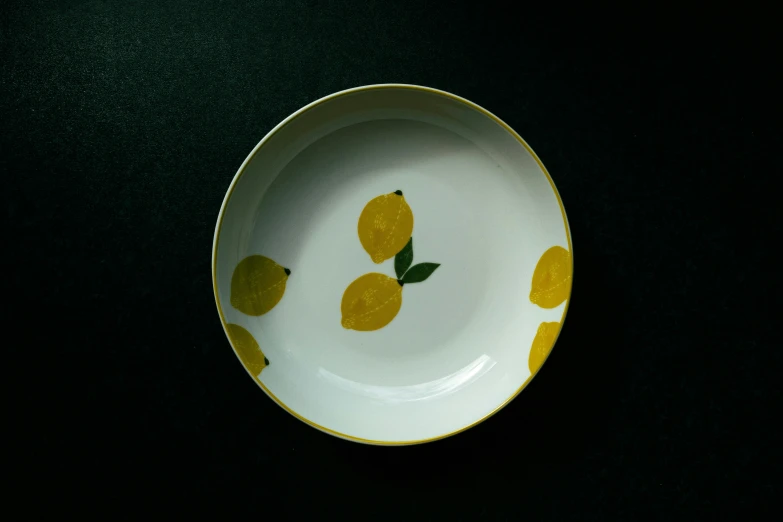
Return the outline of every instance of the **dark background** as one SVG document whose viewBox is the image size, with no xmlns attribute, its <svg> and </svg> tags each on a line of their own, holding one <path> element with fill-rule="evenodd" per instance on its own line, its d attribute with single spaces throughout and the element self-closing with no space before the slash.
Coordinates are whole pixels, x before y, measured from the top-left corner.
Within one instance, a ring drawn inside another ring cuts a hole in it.
<svg viewBox="0 0 783 522">
<path fill-rule="evenodd" d="M 171 509 L 178 515 L 241 512 L 267 520 L 331 515 L 376 520 L 743 519 L 781 495 L 779 433 L 774 427 L 780 400 L 776 302 L 780 279 L 770 247 L 780 236 L 780 212 L 771 202 L 771 183 L 781 167 L 761 161 L 781 139 L 768 71 L 778 68 L 771 14 L 744 5 L 729 12 L 652 9 L 575 12 L 560 4 L 556 16 L 535 17 L 531 5 L 439 4 L 433 2 L 173 1 L 71 1 L 3 3 L 0 12 L 2 166 L 6 240 L 6 375 L 7 476 L 12 477 L 11 506 L 24 519 L 43 509 L 59 515 L 110 506 L 111 519 Z M 500 116 L 527 140 L 547 165 L 563 198 L 573 232 L 576 274 L 570 311 L 556 349 L 535 381 L 503 411 L 474 429 L 446 440 L 410 448 L 371 448 L 325 436 L 287 414 L 259 391 L 230 350 L 215 309 L 209 268 L 214 226 L 227 186 L 249 151 L 279 120 L 319 97 L 353 86 L 390 82 L 426 85 L 464 96 Z"/>
</svg>

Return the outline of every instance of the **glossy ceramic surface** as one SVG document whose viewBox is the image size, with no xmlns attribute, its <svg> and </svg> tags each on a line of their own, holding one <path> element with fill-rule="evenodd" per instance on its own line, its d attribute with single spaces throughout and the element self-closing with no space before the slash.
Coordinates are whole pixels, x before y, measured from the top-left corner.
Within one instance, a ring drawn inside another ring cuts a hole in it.
<svg viewBox="0 0 783 522">
<path fill-rule="evenodd" d="M 376 85 L 336 93 L 302 108 L 271 131 L 248 156 L 229 187 L 218 218 L 213 249 L 213 282 L 218 311 L 231 344 L 247 372 L 273 400 L 304 422 L 333 435 L 360 442 L 380 444 L 409 444 L 434 440 L 457 433 L 489 417 L 519 393 L 543 364 L 558 336 L 570 297 L 573 270 L 571 238 L 564 209 L 550 176 L 530 147 L 502 121 L 477 105 L 448 93 L 418 86 Z"/>
</svg>

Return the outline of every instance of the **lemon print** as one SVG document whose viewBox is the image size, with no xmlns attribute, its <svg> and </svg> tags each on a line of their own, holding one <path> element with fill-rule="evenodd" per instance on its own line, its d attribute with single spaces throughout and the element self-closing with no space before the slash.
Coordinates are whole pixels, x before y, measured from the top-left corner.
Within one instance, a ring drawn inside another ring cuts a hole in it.
<svg viewBox="0 0 783 522">
<path fill-rule="evenodd" d="M 396 256 L 395 263 L 397 279 L 380 273 L 369 273 L 362 276 L 351 283 L 344 292 L 341 305 L 342 318 L 341 323 L 344 328 L 360 331 L 372 331 L 382 328 L 391 322 L 396 316 L 401 308 L 403 285 L 411 283 L 418 283 L 426 280 L 440 265 L 436 263 L 421 263 L 411 267 L 413 256 L 413 242 L 411 237 L 402 249 Z"/>
<path fill-rule="evenodd" d="M 392 193 L 379 196 L 371 200 L 364 208 L 359 218 L 358 225 L 358 233 L 361 244 L 374 263 L 378 264 L 393 257 L 405 247 L 411 237 L 413 229 L 413 214 L 402 193 L 400 190 Z"/>
<path fill-rule="evenodd" d="M 252 375 L 257 378 L 263 369 L 269 365 L 269 362 L 260 349 L 259 345 L 250 333 L 242 327 L 236 324 L 227 324 L 228 335 L 234 347 L 239 358 L 243 364 Z"/>
<path fill-rule="evenodd" d="M 353 281 L 344 292 L 341 305 L 342 319 L 341 323 L 344 328 L 360 331 L 371 331 L 380 329 L 390 323 L 396 316 L 401 308 L 403 284 L 396 279 L 380 273 L 368 273 Z"/>
<path fill-rule="evenodd" d="M 281 266 L 269 258 L 259 255 L 254 255 L 245 258 L 238 264 L 234 271 L 231 282 L 231 305 L 242 313 L 253 316 L 260 316 L 270 311 L 280 301 L 284 294 L 290 270 Z"/>
<path fill-rule="evenodd" d="M 556 308 L 568 298 L 571 288 L 573 266 L 570 252 L 559 246 L 554 246 L 543 254 L 538 262 L 533 275 L 530 296 L 530 301 L 543 308 Z"/>
<path fill-rule="evenodd" d="M 529 368 L 532 376 L 539 369 L 550 352 L 554 344 L 555 340 L 560 328 L 560 323 L 556 322 L 545 322 L 540 324 L 532 344 L 529 356 Z"/>
</svg>

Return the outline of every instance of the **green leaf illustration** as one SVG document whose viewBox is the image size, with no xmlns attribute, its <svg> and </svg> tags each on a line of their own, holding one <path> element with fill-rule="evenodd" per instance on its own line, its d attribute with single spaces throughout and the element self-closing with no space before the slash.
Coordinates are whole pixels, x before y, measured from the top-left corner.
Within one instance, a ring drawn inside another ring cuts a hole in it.
<svg viewBox="0 0 783 522">
<path fill-rule="evenodd" d="M 441 265 L 437 263 L 421 263 L 414 266 L 407 271 L 402 279 L 403 284 L 423 282 Z"/>
<path fill-rule="evenodd" d="M 395 257 L 395 270 L 398 279 L 401 279 L 412 263 L 413 259 L 413 253 L 412 236 L 405 246 Z"/>
</svg>

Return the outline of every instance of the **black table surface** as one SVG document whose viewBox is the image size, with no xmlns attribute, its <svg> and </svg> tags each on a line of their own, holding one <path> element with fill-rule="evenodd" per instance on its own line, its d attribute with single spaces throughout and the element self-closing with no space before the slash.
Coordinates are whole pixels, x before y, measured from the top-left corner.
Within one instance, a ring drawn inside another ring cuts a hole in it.
<svg viewBox="0 0 783 522">
<path fill-rule="evenodd" d="M 670 13 L 571 13 L 564 6 L 559 18 L 538 19 L 496 6 L 398 2 L 64 0 L 2 4 L 1 163 L 5 188 L 7 330 L 3 349 L 12 356 L 5 431 L 16 438 L 4 448 L 13 460 L 11 502 L 29 515 L 39 509 L 61 514 L 108 505 L 114 519 L 137 512 L 235 510 L 266 519 L 308 519 L 307 513 L 378 520 L 706 519 L 747 515 L 781 494 L 779 440 L 772 423 L 780 398 L 774 298 L 781 278 L 768 262 L 780 229 L 780 212 L 771 201 L 773 169 L 760 162 L 781 134 L 764 98 L 771 34 L 760 22 L 772 15 L 755 12 L 754 20 L 681 18 Z M 573 231 L 576 277 L 570 309 L 558 345 L 537 379 L 505 409 L 472 430 L 438 442 L 407 448 L 377 448 L 339 440 L 306 426 L 270 401 L 247 376 L 229 347 L 216 312 L 209 269 L 214 226 L 228 184 L 250 150 L 279 121 L 308 102 L 344 88 L 392 81 L 444 89 L 483 105 L 515 128 L 540 155 L 559 187 Z"/>
</svg>

